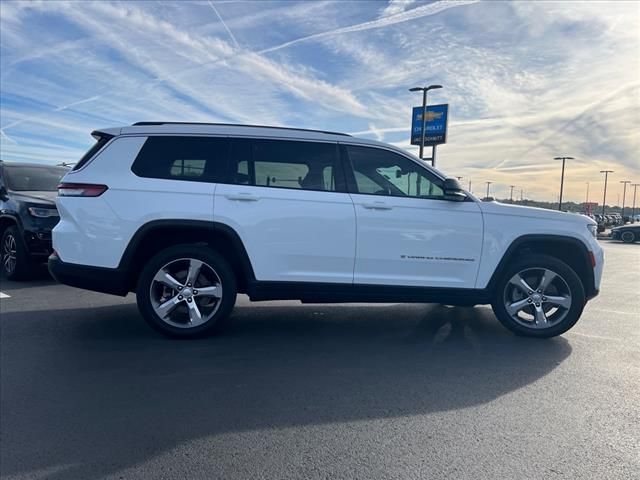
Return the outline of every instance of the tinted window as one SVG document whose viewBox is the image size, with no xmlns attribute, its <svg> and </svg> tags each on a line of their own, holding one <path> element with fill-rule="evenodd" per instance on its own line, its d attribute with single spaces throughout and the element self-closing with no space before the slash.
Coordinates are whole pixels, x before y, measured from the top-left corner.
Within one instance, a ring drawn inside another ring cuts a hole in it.
<svg viewBox="0 0 640 480">
<path fill-rule="evenodd" d="M 343 187 L 343 183 L 337 169 L 337 144 L 314 142 L 275 140 L 250 140 L 236 139 L 234 144 L 232 157 L 235 163 L 235 182 L 239 184 L 273 187 L 325 191 L 340 191 Z"/>
<path fill-rule="evenodd" d="M 4 175 L 7 189 L 15 191 L 56 191 L 61 179 L 69 170 L 61 167 L 42 167 L 22 166 L 5 164 Z"/>
<path fill-rule="evenodd" d="M 96 142 L 85 154 L 75 165 L 73 168 L 74 171 L 79 169 L 85 164 L 114 136 L 104 134 L 99 136 Z"/>
<path fill-rule="evenodd" d="M 148 138 L 138 155 L 132 167 L 132 171 L 137 175 L 143 177 L 210 182 L 222 181 L 225 173 L 228 148 L 228 142 L 227 138 L 201 137 L 154 136 Z"/>
<path fill-rule="evenodd" d="M 355 183 L 353 189 L 355 193 L 410 197 L 431 198 L 443 198 L 443 192 L 438 179 L 431 176 L 428 171 L 409 159 L 398 154 L 385 150 L 375 148 L 354 146 L 347 146 L 347 151 L 354 171 Z"/>
</svg>

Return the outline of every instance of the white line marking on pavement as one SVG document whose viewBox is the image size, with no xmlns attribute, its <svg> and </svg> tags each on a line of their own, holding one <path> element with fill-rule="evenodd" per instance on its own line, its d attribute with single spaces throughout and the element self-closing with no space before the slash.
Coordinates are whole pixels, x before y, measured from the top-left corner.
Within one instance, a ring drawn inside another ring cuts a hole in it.
<svg viewBox="0 0 640 480">
<path fill-rule="evenodd" d="M 6 294 L 2 292 L 0 292 L 0 298 L 10 298 L 10 295 Z"/>
</svg>

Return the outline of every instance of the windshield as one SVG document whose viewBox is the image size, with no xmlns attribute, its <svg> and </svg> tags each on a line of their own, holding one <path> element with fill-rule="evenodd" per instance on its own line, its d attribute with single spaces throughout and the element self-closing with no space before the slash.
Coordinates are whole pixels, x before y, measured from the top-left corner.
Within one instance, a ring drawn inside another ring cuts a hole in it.
<svg viewBox="0 0 640 480">
<path fill-rule="evenodd" d="M 5 165 L 4 174 L 8 190 L 16 191 L 56 191 L 59 183 L 61 179 L 68 170 L 62 167 L 16 166 Z"/>
</svg>

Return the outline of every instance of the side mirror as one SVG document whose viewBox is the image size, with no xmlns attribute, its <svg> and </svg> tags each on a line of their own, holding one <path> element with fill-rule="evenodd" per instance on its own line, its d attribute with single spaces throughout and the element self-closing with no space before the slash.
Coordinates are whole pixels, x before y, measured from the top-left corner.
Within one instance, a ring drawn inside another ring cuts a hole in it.
<svg viewBox="0 0 640 480">
<path fill-rule="evenodd" d="M 0 200 L 6 201 L 9 199 L 7 190 L 5 186 L 0 186 Z"/>
<path fill-rule="evenodd" d="M 466 195 L 460 185 L 457 179 L 453 178 L 446 178 L 443 185 L 444 196 L 445 200 L 462 202 L 466 199 Z"/>
</svg>

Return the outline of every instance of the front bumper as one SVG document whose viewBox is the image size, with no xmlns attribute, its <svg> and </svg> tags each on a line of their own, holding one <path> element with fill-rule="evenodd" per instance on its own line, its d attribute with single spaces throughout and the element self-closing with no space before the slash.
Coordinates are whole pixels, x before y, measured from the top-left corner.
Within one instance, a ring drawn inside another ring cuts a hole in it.
<svg viewBox="0 0 640 480">
<path fill-rule="evenodd" d="M 35 231 L 25 230 L 23 236 L 25 244 L 30 255 L 34 256 L 47 257 L 53 252 L 52 243 L 52 237 L 51 230 L 39 230 Z"/>
<path fill-rule="evenodd" d="M 49 271 L 56 281 L 71 286 L 94 291 L 122 296 L 126 296 L 129 291 L 126 272 L 119 269 L 114 269 L 68 263 L 61 260 L 55 252 L 48 258 L 48 265 Z"/>
</svg>

